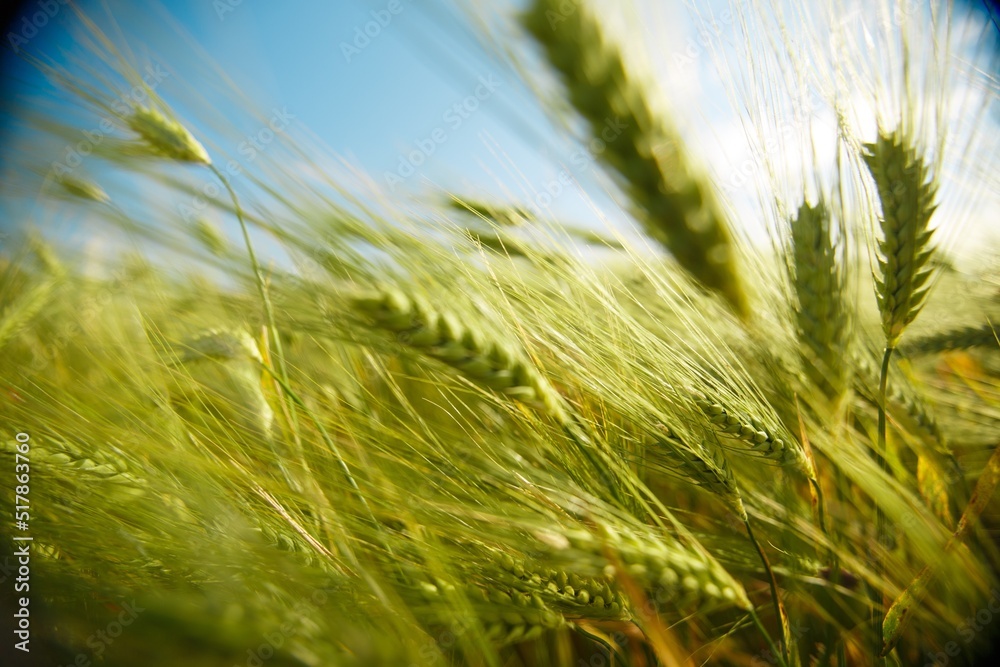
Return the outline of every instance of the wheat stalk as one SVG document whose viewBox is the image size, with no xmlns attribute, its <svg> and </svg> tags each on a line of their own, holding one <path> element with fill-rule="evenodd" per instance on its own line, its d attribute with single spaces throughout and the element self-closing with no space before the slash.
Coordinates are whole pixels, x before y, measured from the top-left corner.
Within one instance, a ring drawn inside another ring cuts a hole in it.
<svg viewBox="0 0 1000 667">
<path fill-rule="evenodd" d="M 549 63 L 560 75 L 573 105 L 589 124 L 593 137 L 605 146 L 598 158 L 619 175 L 640 220 L 649 234 L 664 245 L 686 271 L 704 285 L 719 292 L 742 318 L 750 315 L 737 264 L 731 232 L 711 185 L 696 173 L 682 147 L 680 138 L 655 116 L 641 87 L 629 77 L 618 49 L 609 44 L 599 23 L 581 3 L 566 9 L 566 3 L 555 0 L 536 0 L 523 18 L 524 26 L 544 48 Z M 612 119 L 622 125 L 621 135 L 607 142 L 601 136 Z"/>
<path fill-rule="evenodd" d="M 270 342 L 274 347 L 276 362 L 282 381 L 287 384 L 288 376 L 281 342 L 269 294 L 266 288 L 264 276 L 253 246 L 239 200 L 229 181 L 213 163 L 205 148 L 183 124 L 153 108 L 138 106 L 125 119 L 128 127 L 141 137 L 143 147 L 148 154 L 170 160 L 206 166 L 222 184 L 232 200 L 235 213 L 239 223 L 271 337 Z M 299 457 L 301 460 L 301 445 L 298 441 L 295 403 L 284 396 L 292 428 L 295 434 Z M 196 227 L 196 233 L 201 234 L 201 230 Z"/>
<path fill-rule="evenodd" d="M 885 340 L 885 347 L 880 374 L 878 414 L 878 441 L 875 455 L 884 474 L 889 472 L 885 458 L 886 436 L 886 401 L 889 366 L 893 352 L 905 329 L 918 315 L 925 301 L 932 271 L 927 262 L 935 251 L 930 241 L 934 231 L 927 227 L 935 209 L 936 187 L 922 158 L 918 156 L 910 138 L 899 127 L 891 133 L 880 128 L 878 138 L 874 143 L 866 144 L 863 158 L 876 184 L 881 206 L 880 224 L 882 236 L 878 246 L 879 273 L 874 281 Z M 878 611 L 883 605 L 880 595 L 872 589 L 873 607 L 871 621 L 873 633 L 873 655 L 877 657 L 882 649 L 882 616 Z M 887 538 L 884 511 L 876 503 L 876 523 L 879 540 L 885 543 Z M 876 564 L 876 574 L 881 574 L 883 563 Z"/>
</svg>

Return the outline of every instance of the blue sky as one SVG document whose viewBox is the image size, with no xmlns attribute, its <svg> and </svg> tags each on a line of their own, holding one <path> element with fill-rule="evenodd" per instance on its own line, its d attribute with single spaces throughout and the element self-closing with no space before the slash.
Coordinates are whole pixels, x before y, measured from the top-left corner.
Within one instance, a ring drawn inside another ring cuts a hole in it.
<svg viewBox="0 0 1000 667">
<path fill-rule="evenodd" d="M 261 110 L 282 109 L 295 117 L 295 123 L 314 132 L 336 154 L 347 158 L 385 186 L 387 172 L 398 171 L 401 161 L 420 145 L 433 147 L 433 153 L 414 175 L 396 186 L 398 192 L 426 192 L 432 183 L 473 196 L 503 196 L 493 173 L 501 166 L 486 143 L 495 143 L 531 184 L 548 182 L 574 155 L 573 143 L 557 133 L 538 101 L 522 86 L 513 70 L 485 54 L 460 10 L 450 2 L 368 1 L 273 3 L 241 1 L 178 0 L 154 10 L 121 2 L 110 2 L 115 21 L 136 53 L 145 52 L 177 73 L 160 91 L 182 111 L 191 91 L 169 98 L 179 79 L 185 79 L 202 101 L 210 99 L 220 113 L 233 101 L 199 84 L 201 60 L 177 35 L 187 33 Z M 28 43 L 31 49 L 52 53 L 67 45 L 65 27 L 53 21 Z M 16 89 L 44 95 L 48 89 L 31 68 L 19 63 L 15 78 L 24 80 Z M 582 201 L 571 193 L 552 207 L 586 215 Z M 109 26 L 101 3 L 82 1 L 81 6 L 107 30 Z M 174 17 L 177 26 L 169 26 L 163 15 Z M 477 92 L 489 92 L 483 99 L 472 99 Z"/>
<path fill-rule="evenodd" d="M 599 218 L 581 193 L 586 192 L 611 221 L 620 224 L 626 217 L 605 192 L 607 181 L 592 164 L 577 168 L 581 146 L 567 137 L 513 70 L 485 53 L 460 6 L 509 14 L 520 3 L 514 0 L 456 2 L 452 0 L 301 0 L 284 4 L 259 0 L 166 0 L 160 5 L 107 0 L 116 23 L 139 59 L 163 63 L 173 73 L 160 91 L 209 143 L 235 153 L 235 140 L 219 131 L 224 126 L 234 134 L 256 132 L 262 126 L 205 77 L 211 62 L 228 74 L 266 118 L 276 108 L 294 116 L 296 130 L 308 128 L 331 152 L 344 157 L 385 187 L 385 172 L 397 170 L 401 159 L 436 136 L 433 155 L 396 189 L 399 194 L 425 194 L 442 189 L 474 197 L 493 197 L 523 203 L 566 169 L 582 188 L 568 188 L 552 205 L 552 213 L 573 221 L 597 226 Z M 757 163 L 740 116 L 730 107 L 715 57 L 739 55 L 724 44 L 730 35 L 716 35 L 710 45 L 698 39 L 682 5 L 639 1 L 639 6 L 652 6 L 644 37 L 677 109 L 691 111 L 684 121 L 685 138 L 710 164 L 720 182 L 728 182 L 739 164 Z M 5 88 L 16 99 L 29 94 L 44 105 L 52 102 L 51 91 L 29 66 L 6 59 Z M 5 159 L 27 158 L 46 164 L 44 148 L 7 119 L 3 126 Z M 65 9 L 27 42 L 30 49 L 55 54 L 70 45 L 65 25 L 73 16 Z M 33 197 L 9 186 L 0 194 L 1 228 L 25 219 Z M 453 107 L 475 94 L 483 77 L 500 84 L 457 122 Z M 743 220 L 758 216 L 752 186 L 727 191 L 736 207 L 744 206 Z M 79 5 L 107 30 L 105 3 L 80 0 Z M 729 4 L 720 0 L 698 6 L 703 16 L 718 15 Z M 3 174 L 5 187 L 19 179 L 8 171 Z M 369 42 L 356 41 L 367 27 Z M 214 110 L 214 125 L 206 116 L 205 109 Z M 722 20 L 726 31 L 739 24 Z M 512 46 L 523 54 L 524 41 Z"/>
</svg>

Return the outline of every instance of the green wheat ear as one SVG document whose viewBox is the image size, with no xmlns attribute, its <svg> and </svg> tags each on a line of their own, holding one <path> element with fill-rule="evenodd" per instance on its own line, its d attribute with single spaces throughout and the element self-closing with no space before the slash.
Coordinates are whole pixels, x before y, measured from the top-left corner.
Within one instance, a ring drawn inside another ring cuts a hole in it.
<svg viewBox="0 0 1000 667">
<path fill-rule="evenodd" d="M 408 295 L 396 289 L 388 289 L 374 294 L 355 298 L 352 303 L 357 310 L 369 316 L 373 326 L 395 334 L 399 342 L 455 369 L 478 385 L 498 392 L 512 399 L 540 404 L 548 414 L 561 424 L 569 423 L 569 417 L 561 397 L 536 369 L 533 364 L 518 347 L 487 332 L 479 330 L 450 313 L 435 309 L 424 299 Z"/>
<path fill-rule="evenodd" d="M 106 203 L 110 201 L 109 195 L 98 185 L 91 181 L 72 177 L 68 175 L 64 175 L 56 181 L 61 190 L 60 194 L 68 198 L 72 198 L 100 203 Z"/>
<path fill-rule="evenodd" d="M 907 346 L 906 352 L 912 355 L 920 355 L 957 350 L 962 350 L 974 348 L 997 348 L 1000 344 L 997 333 L 992 324 L 988 323 L 978 327 L 971 326 L 945 331 L 914 340 Z"/>
<path fill-rule="evenodd" d="M 847 342 L 846 309 L 844 303 L 844 276 L 838 261 L 838 251 L 832 233 L 832 223 L 828 209 L 821 200 L 813 207 L 805 201 L 791 221 L 791 248 L 793 273 L 792 280 L 797 302 L 795 310 L 797 330 L 804 369 L 809 379 L 829 397 L 834 398 L 842 394 L 846 384 L 844 359 Z"/>
<path fill-rule="evenodd" d="M 930 241 L 934 231 L 927 228 L 935 209 L 936 187 L 925 162 L 916 152 L 910 139 L 898 129 L 890 133 L 880 130 L 877 141 L 866 145 L 863 157 L 877 185 L 882 211 L 879 221 L 883 237 L 879 243 L 879 275 L 876 279 L 876 293 L 881 313 L 882 324 L 888 347 L 894 348 L 906 327 L 916 318 L 924 304 L 929 287 L 928 281 L 933 272 L 927 263 L 935 250 Z"/>
<path fill-rule="evenodd" d="M 245 332 L 222 329 L 211 329 L 185 340 L 179 350 L 179 358 L 175 367 L 183 372 L 178 374 L 170 390 L 182 416 L 191 421 L 205 424 L 210 428 L 219 430 L 223 425 L 238 428 L 240 432 L 261 441 L 271 441 L 274 415 L 261 387 L 261 355 L 250 335 Z"/>
<path fill-rule="evenodd" d="M 704 285 L 720 293 L 742 318 L 749 317 L 749 309 L 737 266 L 731 233 L 711 185 L 696 173 L 682 147 L 680 138 L 655 116 L 641 87 L 628 77 L 619 51 L 605 40 L 601 27 L 594 17 L 577 3 L 553 0 L 536 0 L 523 18 L 524 26 L 544 48 L 549 64 L 560 74 L 572 104 L 588 123 L 594 140 L 605 146 L 598 157 L 619 175 L 647 233 L 665 246 L 688 273 Z M 620 135 L 609 140 L 606 134 L 612 123 Z"/>
<path fill-rule="evenodd" d="M 128 126 L 143 140 L 145 147 L 151 154 L 171 160 L 207 165 L 211 165 L 211 160 L 202 144 L 182 125 L 175 120 L 168 118 L 158 111 L 151 108 L 138 107 L 126 119 Z"/>
</svg>

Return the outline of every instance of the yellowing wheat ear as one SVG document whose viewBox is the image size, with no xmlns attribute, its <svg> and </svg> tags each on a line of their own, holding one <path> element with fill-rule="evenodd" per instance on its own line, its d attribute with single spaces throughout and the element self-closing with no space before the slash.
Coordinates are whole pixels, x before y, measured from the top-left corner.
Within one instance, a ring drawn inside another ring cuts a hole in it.
<svg viewBox="0 0 1000 667">
<path fill-rule="evenodd" d="M 864 159 L 877 185 L 882 211 L 879 221 L 882 233 L 879 245 L 879 273 L 876 289 L 885 336 L 889 347 L 895 347 L 906 327 L 916 318 L 924 303 L 929 286 L 928 281 L 933 272 L 927 264 L 934 251 L 930 241 L 934 231 L 927 228 L 934 211 L 936 189 L 926 164 L 917 154 L 909 139 L 898 129 L 890 133 L 880 130 L 878 140 L 865 146 Z"/>
<path fill-rule="evenodd" d="M 694 172 L 678 136 L 654 115 L 640 86 L 628 77 L 619 51 L 605 40 L 601 26 L 580 2 L 536 0 L 524 18 L 525 26 L 545 50 L 549 63 L 560 75 L 573 105 L 589 124 L 593 138 L 606 146 L 598 157 L 619 175 L 646 231 L 668 249 L 684 269 L 702 284 L 720 293 L 742 318 L 749 315 L 744 287 L 738 272 L 731 233 L 711 184 Z M 621 125 L 621 135 L 607 141 L 606 132 L 610 121 Z"/>
</svg>

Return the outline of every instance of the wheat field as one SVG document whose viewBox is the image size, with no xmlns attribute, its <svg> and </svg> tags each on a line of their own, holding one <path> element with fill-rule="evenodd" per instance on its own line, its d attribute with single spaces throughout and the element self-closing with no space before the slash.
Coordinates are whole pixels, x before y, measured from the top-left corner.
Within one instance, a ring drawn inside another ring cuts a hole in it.
<svg viewBox="0 0 1000 667">
<path fill-rule="evenodd" d="M 596 171 L 590 206 L 601 221 L 608 203 L 628 222 L 585 226 L 559 217 L 542 183 L 502 198 L 424 185 L 414 197 L 302 134 L 283 132 L 242 171 L 218 138 L 228 127 L 192 97 L 182 106 L 151 84 L 149 63 L 100 17 L 67 4 L 80 56 L 18 50 L 68 108 L 25 102 L 21 117 L 40 138 L 36 155 L 17 153 L 7 168 L 28 175 L 2 196 L 31 198 L 32 216 L 6 222 L 0 257 L 0 459 L 2 467 L 4 664 L 147 666 L 488 665 L 498 667 L 984 665 L 1000 625 L 1000 521 L 994 493 L 1000 477 L 1000 266 L 993 233 L 1000 204 L 997 29 L 989 14 L 960 3 L 748 3 L 674 8 L 720 41 L 675 44 L 658 3 L 539 0 L 510 4 L 480 0 L 459 6 L 483 50 L 513 74 Z M 671 85 L 671 70 L 692 59 L 715 72 L 755 166 L 732 172 L 703 138 L 714 121 Z M 42 146 L 64 147 L 97 120 L 108 124 L 81 168 L 50 160 Z M 115 249 L 103 254 L 62 242 L 51 223 L 71 219 Z M 274 129 L 284 122 L 233 91 L 249 118 Z"/>
</svg>

